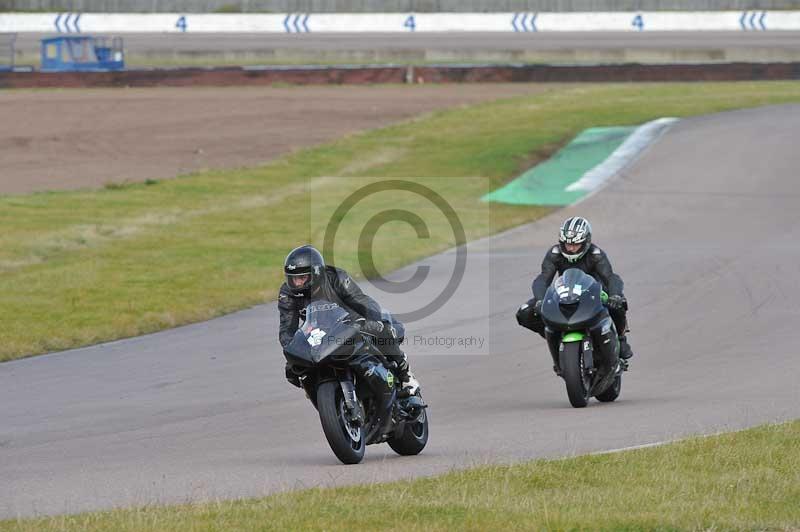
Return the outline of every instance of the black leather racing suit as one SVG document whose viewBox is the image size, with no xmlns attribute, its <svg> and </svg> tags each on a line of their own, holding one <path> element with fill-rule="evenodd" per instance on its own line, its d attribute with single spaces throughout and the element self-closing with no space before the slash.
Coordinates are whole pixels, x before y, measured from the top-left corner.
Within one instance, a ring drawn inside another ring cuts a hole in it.
<svg viewBox="0 0 800 532">
<path fill-rule="evenodd" d="M 519 324 L 538 333 L 544 337 L 544 324 L 539 315 L 534 312 L 535 302 L 543 299 L 547 289 L 552 282 L 556 274 L 561 274 L 568 269 L 577 268 L 590 275 L 600 282 L 609 296 L 623 296 L 624 282 L 613 270 L 610 262 L 604 251 L 593 243 L 586 254 L 579 260 L 575 262 L 570 262 L 562 255 L 558 245 L 551 248 L 546 254 L 542 263 L 541 272 L 534 280 L 532 284 L 533 297 L 517 311 L 517 319 Z M 617 309 L 609 309 L 609 313 L 615 324 L 618 333 L 622 338 L 627 330 L 626 308 Z"/>
<path fill-rule="evenodd" d="M 372 298 L 365 294 L 346 271 L 332 266 L 326 266 L 319 287 L 310 295 L 299 295 L 292 293 L 285 282 L 281 285 L 278 301 L 278 307 L 280 315 L 279 340 L 283 347 L 289 344 L 305 316 L 305 309 L 312 301 L 325 300 L 336 303 L 344 308 L 361 316 L 370 321 L 382 321 L 381 306 Z M 408 368 L 404 353 L 399 347 L 403 340 L 404 329 L 403 324 L 392 318 L 390 323 L 385 326 L 377 343 L 382 353 L 389 359 L 398 364 L 398 368 L 402 371 Z M 287 377 L 293 368 L 287 367 Z"/>
</svg>

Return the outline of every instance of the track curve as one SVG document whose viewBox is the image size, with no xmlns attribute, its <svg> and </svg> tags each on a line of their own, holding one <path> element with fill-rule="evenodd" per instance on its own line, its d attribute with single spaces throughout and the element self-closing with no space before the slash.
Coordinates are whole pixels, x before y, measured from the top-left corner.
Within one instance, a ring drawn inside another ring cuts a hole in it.
<svg viewBox="0 0 800 532">
<path fill-rule="evenodd" d="M 409 346 L 408 350 L 431 407 L 431 440 L 420 457 L 398 458 L 385 445 L 369 447 L 363 465 L 341 467 L 326 445 L 313 407 L 282 378 L 282 355 L 276 345 L 277 314 L 273 304 L 163 333 L 0 365 L 0 517 L 69 512 L 126 505 L 262 495 L 281 489 L 379 481 L 443 472 L 454 467 L 598 451 L 800 417 L 796 326 L 800 321 L 800 249 L 792 240 L 800 230 L 797 138 L 800 133 L 800 104 L 725 113 L 682 120 L 609 186 L 584 202 L 529 225 L 470 244 L 466 282 L 444 309 L 412 329 L 411 334 L 473 335 L 485 331 L 491 355 L 435 355 L 442 348 Z M 593 221 L 597 243 L 607 250 L 624 279 L 631 306 L 632 342 L 636 354 L 618 403 L 571 409 L 562 382 L 553 375 L 543 341 L 515 325 L 514 310 L 528 295 L 530 281 L 562 218 L 577 212 Z M 422 261 L 432 267 L 432 282 L 447 282 L 452 251 Z M 403 306 L 400 295 L 389 306 Z M 410 268 L 395 273 L 406 279 Z"/>
</svg>

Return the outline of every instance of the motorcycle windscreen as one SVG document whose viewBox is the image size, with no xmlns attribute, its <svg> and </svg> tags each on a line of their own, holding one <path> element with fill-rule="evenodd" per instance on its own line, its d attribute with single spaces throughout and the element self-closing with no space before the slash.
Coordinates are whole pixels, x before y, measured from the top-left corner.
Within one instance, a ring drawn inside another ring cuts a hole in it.
<svg viewBox="0 0 800 532">
<path fill-rule="evenodd" d="M 551 287 L 547 290 L 542 307 L 542 317 L 544 321 L 559 328 L 581 325 L 593 319 L 603 308 L 601 297 L 601 285 L 591 276 L 579 269 L 573 268 L 565 271 L 563 275 L 557 278 Z"/>
<path fill-rule="evenodd" d="M 344 345 L 352 344 L 352 338 L 357 333 L 356 329 L 349 325 L 350 313 L 337 304 L 322 300 L 312 302 L 306 309 L 306 320 L 295 333 L 294 339 L 283 349 L 294 357 L 316 365 L 322 360 Z"/>
</svg>

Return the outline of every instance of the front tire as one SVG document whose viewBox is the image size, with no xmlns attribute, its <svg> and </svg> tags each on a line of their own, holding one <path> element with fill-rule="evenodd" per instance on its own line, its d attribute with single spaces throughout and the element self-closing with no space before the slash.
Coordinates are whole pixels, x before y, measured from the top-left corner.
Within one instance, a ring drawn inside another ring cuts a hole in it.
<svg viewBox="0 0 800 532">
<path fill-rule="evenodd" d="M 562 376 L 565 380 L 567 392 L 571 405 L 576 408 L 582 408 L 587 406 L 590 396 L 590 383 L 584 372 L 583 354 L 580 348 L 582 342 L 570 342 L 563 344 L 563 351 L 561 351 L 559 359 Z"/>
<path fill-rule="evenodd" d="M 363 459 L 365 448 L 364 432 L 362 427 L 356 427 L 348 422 L 344 398 L 339 381 L 327 381 L 320 384 L 317 390 L 317 403 L 320 419 L 325 436 L 333 452 L 340 461 L 345 464 L 357 464 Z"/>
<path fill-rule="evenodd" d="M 410 456 L 419 454 L 425 447 L 428 439 L 429 433 L 427 410 L 423 410 L 419 419 L 415 422 L 410 424 L 406 424 L 400 437 L 396 438 L 390 438 L 387 443 L 397 454 L 405 456 Z"/>
</svg>

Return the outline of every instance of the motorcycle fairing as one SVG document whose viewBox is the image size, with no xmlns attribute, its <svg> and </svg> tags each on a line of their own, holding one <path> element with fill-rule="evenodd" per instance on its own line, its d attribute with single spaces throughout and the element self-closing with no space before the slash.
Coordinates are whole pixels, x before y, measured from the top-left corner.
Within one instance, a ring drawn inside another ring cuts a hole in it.
<svg viewBox="0 0 800 532">
<path fill-rule="evenodd" d="M 287 359 L 291 364 L 303 366 L 315 366 L 340 349 L 347 350 L 350 354 L 356 342 L 357 329 L 349 325 L 350 313 L 338 304 L 323 300 L 310 303 L 306 309 L 306 319 L 296 332 L 292 340 L 284 349 Z"/>
<path fill-rule="evenodd" d="M 542 306 L 541 314 L 543 321 L 554 329 L 565 332 L 574 331 L 587 328 L 605 309 L 603 305 L 601 293 L 603 288 L 594 278 L 577 268 L 573 268 L 565 271 L 547 290 Z"/>
</svg>

